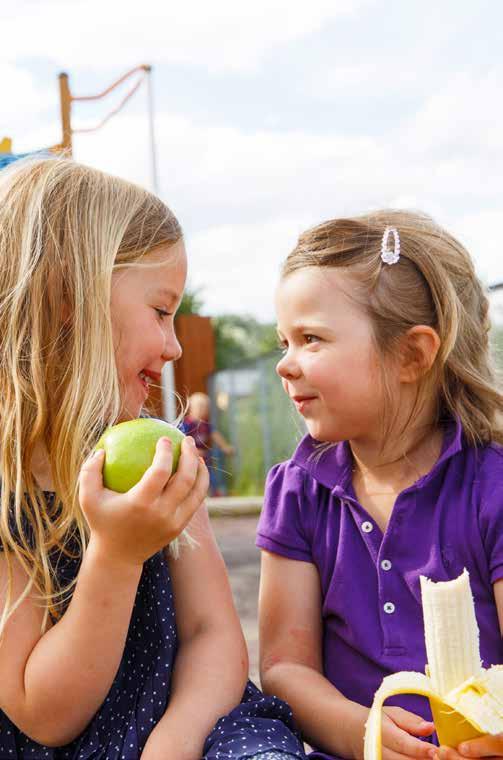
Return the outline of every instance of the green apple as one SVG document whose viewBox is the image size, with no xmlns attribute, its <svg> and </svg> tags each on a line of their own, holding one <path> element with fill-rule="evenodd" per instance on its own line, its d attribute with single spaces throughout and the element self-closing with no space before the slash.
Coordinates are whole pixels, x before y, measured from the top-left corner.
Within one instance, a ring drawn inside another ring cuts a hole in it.
<svg viewBox="0 0 503 760">
<path fill-rule="evenodd" d="M 105 431 L 98 442 L 95 449 L 105 449 L 105 462 L 103 470 L 104 484 L 109 489 L 123 493 L 132 488 L 141 478 L 152 462 L 158 440 L 162 437 L 167 437 L 171 440 L 173 457 L 172 474 L 176 471 L 181 451 L 181 444 L 185 436 L 180 430 L 165 421 L 153 418 L 139 418 L 112 426 Z"/>
</svg>

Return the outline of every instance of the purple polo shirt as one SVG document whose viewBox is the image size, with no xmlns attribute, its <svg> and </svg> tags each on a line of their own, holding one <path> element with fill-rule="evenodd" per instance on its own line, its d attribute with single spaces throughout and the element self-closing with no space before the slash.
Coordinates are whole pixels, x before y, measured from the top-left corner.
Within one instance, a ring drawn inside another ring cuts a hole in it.
<svg viewBox="0 0 503 760">
<path fill-rule="evenodd" d="M 313 563 L 318 570 L 322 594 L 324 675 L 349 699 L 370 707 L 375 692 L 385 675 L 405 669 L 424 672 L 426 660 L 419 576 L 424 575 L 437 582 L 456 578 L 466 566 L 469 572 L 480 632 L 481 656 L 485 666 L 503 663 L 503 647 L 492 585 L 503 576 L 503 448 L 494 444 L 475 449 L 468 445 L 459 422 L 446 423 L 441 455 L 431 471 L 397 496 L 385 535 L 357 500 L 352 484 L 352 458 L 348 442 L 342 442 L 319 455 L 319 444 L 309 436 L 303 438 L 291 459 L 273 467 L 268 476 L 264 506 L 258 527 L 257 544 L 260 548 L 296 560 Z M 388 701 L 431 719 L 428 704 L 424 698 L 405 695 Z"/>
</svg>

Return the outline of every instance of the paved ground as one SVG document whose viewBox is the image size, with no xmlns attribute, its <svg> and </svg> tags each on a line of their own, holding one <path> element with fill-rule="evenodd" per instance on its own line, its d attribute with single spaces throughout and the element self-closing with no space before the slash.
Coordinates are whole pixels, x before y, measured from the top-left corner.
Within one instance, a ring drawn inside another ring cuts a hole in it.
<svg viewBox="0 0 503 760">
<path fill-rule="evenodd" d="M 217 541 L 224 557 L 228 571 L 236 605 L 248 646 L 250 661 L 250 677 L 259 687 L 258 656 L 257 603 L 258 598 L 260 563 L 260 552 L 255 546 L 255 532 L 259 514 L 249 515 L 240 515 L 236 514 L 232 516 L 212 516 L 211 520 Z M 309 745 L 305 744 L 306 754 L 310 751 Z"/>
<path fill-rule="evenodd" d="M 254 545 L 258 515 L 231 516 L 215 516 L 211 518 L 212 525 L 227 566 L 235 601 L 248 646 L 250 659 L 250 677 L 259 686 L 258 662 L 257 601 L 258 597 L 259 579 L 260 551 Z"/>
</svg>

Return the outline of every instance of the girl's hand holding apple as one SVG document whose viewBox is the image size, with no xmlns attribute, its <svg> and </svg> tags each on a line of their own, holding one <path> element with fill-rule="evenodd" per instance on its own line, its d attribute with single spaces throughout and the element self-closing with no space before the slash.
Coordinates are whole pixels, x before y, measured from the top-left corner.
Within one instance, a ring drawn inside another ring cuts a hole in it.
<svg viewBox="0 0 503 760">
<path fill-rule="evenodd" d="M 169 438 L 161 437 L 157 442 L 152 463 L 137 484 L 124 494 L 104 488 L 103 481 L 104 450 L 99 449 L 83 464 L 79 480 L 79 490 L 80 504 L 91 529 L 90 546 L 103 553 L 109 561 L 114 558 L 118 563 L 139 566 L 155 553 L 165 547 L 182 532 L 200 506 L 207 492 L 209 481 L 208 470 L 198 455 L 193 439 L 188 437 L 183 440 L 181 457 L 176 473 L 172 476 L 172 444 Z"/>
</svg>

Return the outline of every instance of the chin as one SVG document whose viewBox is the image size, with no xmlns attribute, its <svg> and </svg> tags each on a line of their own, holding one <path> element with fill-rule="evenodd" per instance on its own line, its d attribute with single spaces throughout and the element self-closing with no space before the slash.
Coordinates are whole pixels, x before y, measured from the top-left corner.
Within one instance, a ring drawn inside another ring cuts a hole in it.
<svg viewBox="0 0 503 760">
<path fill-rule="evenodd" d="M 124 422 L 139 418 L 143 409 L 142 405 L 129 404 L 127 407 L 123 407 L 121 411 L 118 419 L 118 423 Z"/>
<path fill-rule="evenodd" d="M 345 440 L 345 436 L 332 429 L 330 430 L 321 425 L 311 424 L 307 420 L 306 425 L 309 435 L 317 441 L 325 443 L 338 443 L 343 440 Z"/>
</svg>

